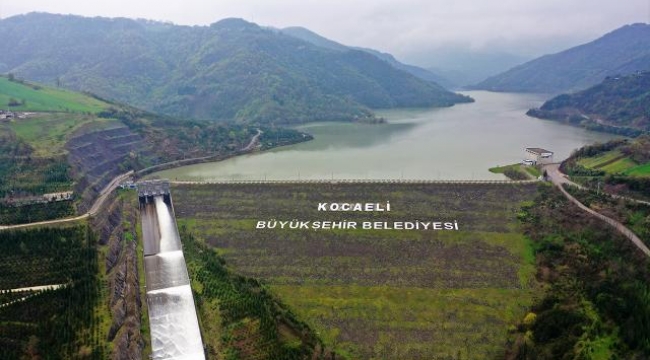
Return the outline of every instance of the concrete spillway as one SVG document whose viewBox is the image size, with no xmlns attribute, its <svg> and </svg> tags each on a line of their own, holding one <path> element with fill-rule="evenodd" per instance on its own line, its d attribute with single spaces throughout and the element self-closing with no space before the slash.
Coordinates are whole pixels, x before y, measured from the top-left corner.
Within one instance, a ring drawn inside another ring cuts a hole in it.
<svg viewBox="0 0 650 360">
<path fill-rule="evenodd" d="M 179 235 L 173 213 L 170 194 L 140 197 L 144 248 L 144 259 L 146 283 L 147 289 L 146 293 L 149 315 L 153 359 L 204 360 L 205 356 L 192 293 Z"/>
</svg>

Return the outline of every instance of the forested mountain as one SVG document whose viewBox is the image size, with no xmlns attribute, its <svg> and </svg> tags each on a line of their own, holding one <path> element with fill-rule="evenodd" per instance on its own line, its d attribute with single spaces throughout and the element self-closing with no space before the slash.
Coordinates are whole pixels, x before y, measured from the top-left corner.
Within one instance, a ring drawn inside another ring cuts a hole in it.
<svg viewBox="0 0 650 360">
<path fill-rule="evenodd" d="M 640 72 L 631 75 L 608 77 L 600 84 L 576 93 L 560 95 L 546 102 L 538 109 L 531 109 L 527 114 L 537 117 L 557 120 L 594 129 L 625 134 L 632 134 L 641 131 L 650 132 L 650 72 Z"/>
<path fill-rule="evenodd" d="M 450 89 L 454 85 L 447 79 L 438 74 L 423 68 L 417 66 L 405 64 L 397 60 L 393 55 L 372 49 L 359 47 L 350 47 L 331 40 L 302 27 L 289 27 L 279 30 L 283 33 L 308 42 L 320 47 L 343 52 L 353 50 L 358 50 L 366 52 L 373 55 L 382 60 L 388 63 L 397 69 L 405 71 L 423 80 L 436 83 Z"/>
<path fill-rule="evenodd" d="M 372 108 L 448 106 L 471 100 L 399 70 L 363 51 L 334 51 L 237 19 L 226 19 L 208 26 L 179 26 L 166 23 L 118 18 L 112 19 L 32 13 L 13 17 L 0 21 L 0 72 L 37 81 L 89 92 L 163 114 L 204 119 L 233 120 L 256 123 L 295 123 L 317 120 L 373 120 Z"/>
<path fill-rule="evenodd" d="M 605 77 L 632 73 L 637 71 L 650 70 L 650 24 L 634 24 L 622 27 L 592 42 L 575 47 L 556 54 L 547 55 L 513 68 L 501 74 L 489 78 L 475 86 L 474 88 L 495 91 L 552 93 L 570 92 L 585 89 L 602 81 Z"/>
</svg>

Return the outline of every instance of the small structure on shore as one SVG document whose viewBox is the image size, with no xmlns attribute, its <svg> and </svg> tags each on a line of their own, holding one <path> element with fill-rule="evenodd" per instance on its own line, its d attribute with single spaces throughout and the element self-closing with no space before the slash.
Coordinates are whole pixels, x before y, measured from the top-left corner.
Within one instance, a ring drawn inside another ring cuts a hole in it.
<svg viewBox="0 0 650 360">
<path fill-rule="evenodd" d="M 162 196 L 165 202 L 171 204 L 170 185 L 169 180 L 148 180 L 137 183 L 136 186 L 141 204 L 145 204 L 149 202 L 153 202 L 156 196 Z"/>
<path fill-rule="evenodd" d="M 525 150 L 526 154 L 526 158 L 521 162 L 525 165 L 529 165 L 533 166 L 539 164 L 546 164 L 553 163 L 553 152 L 542 148 L 526 148 Z"/>
</svg>

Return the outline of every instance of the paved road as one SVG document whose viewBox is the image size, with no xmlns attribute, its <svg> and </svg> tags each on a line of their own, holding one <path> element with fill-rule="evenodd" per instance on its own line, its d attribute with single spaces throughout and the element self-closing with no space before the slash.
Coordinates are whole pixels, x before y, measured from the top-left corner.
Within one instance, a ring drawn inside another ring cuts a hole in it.
<svg viewBox="0 0 650 360">
<path fill-rule="evenodd" d="M 134 175 L 134 171 L 130 171 L 118 176 L 111 181 L 100 193 L 94 204 L 88 212 L 88 216 L 94 216 L 99 211 L 110 194 L 112 192 L 119 186 L 119 184 L 129 179 Z"/>
<path fill-rule="evenodd" d="M 583 204 L 567 192 L 562 185 L 567 184 L 582 188 L 581 186 L 570 181 L 567 176 L 559 171 L 559 164 L 551 164 L 543 166 L 552 182 L 558 187 L 565 196 L 569 200 L 580 208 L 613 227 L 622 234 L 632 241 L 636 247 L 650 257 L 650 250 L 637 235 L 621 223 L 615 220 L 601 214 L 591 209 Z M 631 201 L 635 199 L 627 199 Z"/>
<path fill-rule="evenodd" d="M 559 164 L 555 164 L 549 164 L 544 166 L 544 168 L 551 179 L 553 183 L 557 185 L 558 183 L 571 185 L 577 187 L 581 189 L 587 189 L 581 185 L 571 181 L 566 174 L 562 173 L 559 169 Z M 629 197 L 612 194 L 606 193 L 607 195 L 617 199 L 621 199 L 646 205 L 650 205 L 650 202 Z"/>
<path fill-rule="evenodd" d="M 258 133 L 254 135 L 246 146 L 234 153 L 228 154 L 214 154 L 206 156 L 191 158 L 177 160 L 155 165 L 144 169 L 138 170 L 137 175 L 139 177 L 153 172 L 167 169 L 209 161 L 220 161 L 234 156 L 241 155 L 251 150 L 251 149 L 257 142 L 260 135 L 264 132 L 257 128 Z"/>
<path fill-rule="evenodd" d="M 115 190 L 120 183 L 128 179 L 133 175 L 134 171 L 129 171 L 129 172 L 116 177 L 102 190 L 89 211 L 85 214 L 79 216 L 68 218 L 23 224 L 6 226 L 0 226 L 0 230 L 16 229 L 27 228 L 37 226 L 70 223 L 89 218 L 97 214 L 104 204 L 111 192 Z"/>
<path fill-rule="evenodd" d="M 583 187 L 569 180 L 567 175 L 563 174 L 559 169 L 560 163 L 555 163 L 551 164 L 544 165 L 543 170 L 547 172 L 547 174 L 550 179 L 555 185 L 568 184 L 581 188 Z"/>
</svg>

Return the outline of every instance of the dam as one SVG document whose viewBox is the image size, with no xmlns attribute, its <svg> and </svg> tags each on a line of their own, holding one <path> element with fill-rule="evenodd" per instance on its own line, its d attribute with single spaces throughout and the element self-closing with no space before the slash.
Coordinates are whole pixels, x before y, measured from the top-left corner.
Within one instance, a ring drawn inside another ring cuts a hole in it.
<svg viewBox="0 0 650 360">
<path fill-rule="evenodd" d="M 188 273 L 182 250 L 182 246 L 175 219 L 169 183 L 165 181 L 146 181 L 138 184 L 138 192 L 143 235 L 146 294 L 149 316 L 152 350 L 151 359 L 199 360 L 205 359 L 204 351 Z"/>
</svg>

